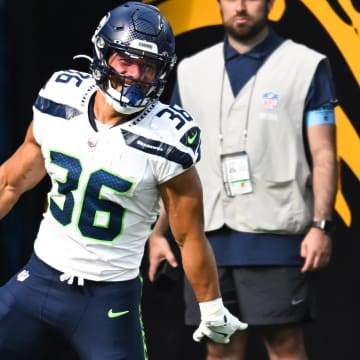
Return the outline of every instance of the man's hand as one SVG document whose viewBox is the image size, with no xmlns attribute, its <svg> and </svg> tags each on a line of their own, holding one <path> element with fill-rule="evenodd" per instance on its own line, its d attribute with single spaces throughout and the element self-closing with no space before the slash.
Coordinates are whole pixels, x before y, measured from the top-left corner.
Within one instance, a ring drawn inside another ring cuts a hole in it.
<svg viewBox="0 0 360 360">
<path fill-rule="evenodd" d="M 245 330 L 248 326 L 248 324 L 242 322 L 234 316 L 224 307 L 224 314 L 217 320 L 210 320 L 206 321 L 202 320 L 199 326 L 193 334 L 194 341 L 199 342 L 205 337 L 215 342 L 220 343 L 226 344 L 230 342 L 230 338 L 232 334 L 236 331 L 241 330 Z"/>
<path fill-rule="evenodd" d="M 161 262 L 165 260 L 169 263 L 171 267 L 176 268 L 178 265 L 175 255 L 172 251 L 168 241 L 165 237 L 160 235 L 156 233 L 152 233 L 149 239 L 149 266 L 148 273 L 149 279 L 152 283 L 155 279 L 155 276 Z"/>
<path fill-rule="evenodd" d="M 301 255 L 305 260 L 304 264 L 301 270 L 302 272 L 311 271 L 317 270 L 326 266 L 327 266 L 331 258 L 332 250 L 332 241 L 330 236 L 321 230 L 316 228 L 311 228 L 303 240 L 301 246 Z"/>
</svg>

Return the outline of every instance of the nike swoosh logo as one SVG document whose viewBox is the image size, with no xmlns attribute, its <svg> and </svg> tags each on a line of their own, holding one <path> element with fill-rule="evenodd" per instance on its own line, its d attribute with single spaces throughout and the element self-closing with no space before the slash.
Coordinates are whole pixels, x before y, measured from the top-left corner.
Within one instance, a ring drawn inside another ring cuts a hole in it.
<svg viewBox="0 0 360 360">
<path fill-rule="evenodd" d="M 292 299 L 291 304 L 293 305 L 297 305 L 303 302 L 305 300 L 303 299 Z"/>
<path fill-rule="evenodd" d="M 198 135 L 198 134 L 197 130 L 193 136 L 189 136 L 187 137 L 187 141 L 189 145 L 192 145 L 196 139 Z"/>
<path fill-rule="evenodd" d="M 115 318 L 120 317 L 127 314 L 128 312 L 129 314 L 129 310 L 118 312 L 113 312 L 113 311 L 111 308 L 108 312 L 108 317 L 111 318 Z"/>
<path fill-rule="evenodd" d="M 224 336 L 225 338 L 228 334 L 221 332 L 216 331 L 212 329 L 212 333 L 213 331 L 214 333 Z"/>
</svg>

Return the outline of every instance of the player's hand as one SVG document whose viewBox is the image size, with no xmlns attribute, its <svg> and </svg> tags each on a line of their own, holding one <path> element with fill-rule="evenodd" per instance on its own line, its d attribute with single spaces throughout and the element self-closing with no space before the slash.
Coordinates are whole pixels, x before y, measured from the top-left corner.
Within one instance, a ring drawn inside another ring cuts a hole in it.
<svg viewBox="0 0 360 360">
<path fill-rule="evenodd" d="M 208 321 L 202 320 L 199 326 L 193 334 L 194 341 L 199 342 L 205 337 L 215 342 L 220 343 L 226 344 L 230 342 L 230 338 L 232 334 L 236 331 L 241 330 L 245 330 L 248 326 L 248 324 L 240 321 L 238 318 L 233 315 L 224 307 L 224 313 L 219 319 L 215 320 Z"/>
</svg>

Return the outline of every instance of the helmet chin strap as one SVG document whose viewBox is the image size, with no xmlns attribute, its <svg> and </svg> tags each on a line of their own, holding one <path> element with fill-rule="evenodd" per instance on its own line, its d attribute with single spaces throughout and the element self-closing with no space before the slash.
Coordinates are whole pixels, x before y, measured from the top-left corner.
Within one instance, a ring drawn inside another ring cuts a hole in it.
<svg viewBox="0 0 360 360">
<path fill-rule="evenodd" d="M 127 115 L 135 113 L 143 110 L 146 106 L 132 106 L 141 101 L 145 97 L 143 93 L 140 88 L 134 85 L 127 86 L 120 92 L 112 87 L 109 80 L 108 88 L 106 92 L 104 92 L 107 103 L 113 107 L 115 111 Z"/>
<path fill-rule="evenodd" d="M 125 102 L 127 106 L 128 105 L 133 106 L 131 105 L 136 105 L 137 102 L 141 100 L 145 97 L 143 93 L 140 88 L 134 85 L 130 85 L 132 86 L 127 86 L 123 89 L 121 98 L 121 102 Z"/>
</svg>

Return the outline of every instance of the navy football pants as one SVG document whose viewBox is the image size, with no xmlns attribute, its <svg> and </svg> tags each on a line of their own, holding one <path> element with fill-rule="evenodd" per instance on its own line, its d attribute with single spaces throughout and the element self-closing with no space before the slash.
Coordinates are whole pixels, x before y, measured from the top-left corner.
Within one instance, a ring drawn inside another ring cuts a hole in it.
<svg viewBox="0 0 360 360">
<path fill-rule="evenodd" d="M 84 287 L 76 284 L 70 285 L 59 280 L 60 272 L 50 267 L 33 255 L 27 265 L 0 289 L 0 359 L 13 360 L 27 360 L 40 350 L 49 332 L 58 334 L 71 344 L 81 360 L 147 360 L 145 343 L 140 312 L 141 289 L 142 285 L 140 278 L 122 282 L 98 282 L 85 280 Z"/>
</svg>

